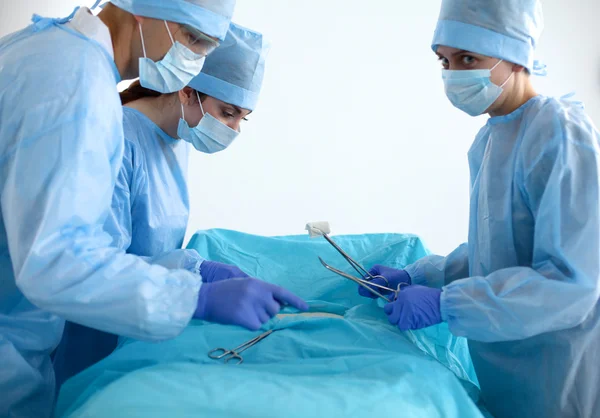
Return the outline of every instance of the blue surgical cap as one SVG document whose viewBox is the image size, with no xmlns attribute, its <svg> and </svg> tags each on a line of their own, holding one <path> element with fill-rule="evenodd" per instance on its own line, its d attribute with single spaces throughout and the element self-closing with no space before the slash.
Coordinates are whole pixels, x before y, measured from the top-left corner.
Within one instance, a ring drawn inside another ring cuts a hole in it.
<svg viewBox="0 0 600 418">
<path fill-rule="evenodd" d="M 534 71 L 534 52 L 543 28 L 543 20 L 542 7 L 539 0 L 443 0 L 439 19 L 432 45 L 434 52 L 440 46 L 447 46 L 505 60 L 509 62 L 521 65 L 531 71 Z"/>
<path fill-rule="evenodd" d="M 254 110 L 258 99 L 263 79 L 265 67 L 265 61 L 269 46 L 261 34 L 232 23 L 225 40 L 218 48 L 207 57 L 201 73 L 190 82 L 189 86 L 200 92 L 227 103 L 249 110 Z"/>
<path fill-rule="evenodd" d="M 114 5 L 133 14 L 150 18 L 170 21 L 191 26 L 205 34 L 223 41 L 227 33 L 231 19 L 235 6 L 236 0 L 110 0 Z"/>
</svg>

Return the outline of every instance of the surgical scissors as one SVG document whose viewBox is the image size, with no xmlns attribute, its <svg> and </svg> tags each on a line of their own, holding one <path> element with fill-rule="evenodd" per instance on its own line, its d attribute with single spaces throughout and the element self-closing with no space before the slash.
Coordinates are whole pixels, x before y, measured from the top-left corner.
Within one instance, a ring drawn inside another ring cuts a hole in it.
<svg viewBox="0 0 600 418">
<path fill-rule="evenodd" d="M 389 288 L 389 281 L 384 276 L 378 275 L 373 275 L 357 262 L 353 259 L 323 231 L 313 226 L 313 230 L 317 229 L 320 233 L 346 260 L 360 276 L 362 278 L 358 278 L 333 267 L 329 265 L 320 257 L 319 258 L 322 265 L 327 269 L 345 278 L 353 281 L 366 289 L 373 294 L 387 302 L 391 302 L 395 300 L 400 289 L 406 283 L 400 283 L 396 289 Z M 393 293 L 393 297 L 391 300 L 373 288 L 373 287 Z M 383 279 L 388 286 L 383 286 L 376 283 L 372 283 L 371 281 L 378 278 Z"/>
<path fill-rule="evenodd" d="M 220 348 L 216 348 L 210 351 L 207 355 L 212 359 L 217 360 L 224 359 L 224 363 L 228 363 L 234 359 L 239 360 L 236 365 L 243 363 L 243 359 L 240 353 L 253 346 L 270 335 L 275 330 L 270 330 L 244 343 L 239 346 L 232 349 Z"/>
</svg>

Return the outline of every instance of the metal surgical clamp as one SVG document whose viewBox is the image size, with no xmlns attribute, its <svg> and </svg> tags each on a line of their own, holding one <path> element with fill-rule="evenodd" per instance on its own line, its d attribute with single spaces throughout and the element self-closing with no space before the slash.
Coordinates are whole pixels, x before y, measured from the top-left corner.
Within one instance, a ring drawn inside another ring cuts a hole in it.
<svg viewBox="0 0 600 418">
<path fill-rule="evenodd" d="M 374 283 L 372 283 L 368 280 L 360 279 L 342 271 L 333 267 L 329 265 L 319 256 L 320 263 L 327 269 L 339 275 L 356 283 L 366 289 L 373 294 L 387 302 L 391 302 L 395 300 L 400 289 L 401 283 L 396 290 L 391 288 Z M 394 295 L 391 300 L 373 288 L 374 287 L 390 292 Z M 372 276 L 375 278 L 383 278 L 383 276 Z"/>
<path fill-rule="evenodd" d="M 228 363 L 233 360 L 239 360 L 236 365 L 243 363 L 243 357 L 239 354 L 247 349 L 253 346 L 270 335 L 275 330 L 270 330 L 248 341 L 233 349 L 220 348 L 216 348 L 210 351 L 207 355 L 212 359 L 217 360 L 224 359 L 224 363 Z"/>
<path fill-rule="evenodd" d="M 385 277 L 380 275 L 374 276 L 361 265 L 353 259 L 340 247 L 323 231 L 313 226 L 313 230 L 317 229 L 320 233 L 346 260 L 360 276 L 360 278 L 351 275 L 329 265 L 320 257 L 319 258 L 322 265 L 327 269 L 345 278 L 353 281 L 373 294 L 387 302 L 391 302 L 396 299 L 402 285 L 406 284 L 401 282 L 395 290 L 389 287 L 389 282 Z M 377 288 L 392 293 L 393 297 L 391 300 L 373 288 Z M 383 279 L 388 286 L 384 286 L 371 282 L 372 280 L 377 278 Z"/>
</svg>

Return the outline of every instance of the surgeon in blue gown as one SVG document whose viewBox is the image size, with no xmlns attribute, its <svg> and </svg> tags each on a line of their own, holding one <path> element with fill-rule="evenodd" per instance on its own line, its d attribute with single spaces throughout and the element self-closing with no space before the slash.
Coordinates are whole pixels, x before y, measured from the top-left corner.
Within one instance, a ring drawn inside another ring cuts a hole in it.
<svg viewBox="0 0 600 418">
<path fill-rule="evenodd" d="M 390 321 L 402 330 L 422 328 L 446 321 L 454 335 L 467 337 L 486 406 L 495 417 L 598 417 L 600 413 L 600 310 L 598 306 L 600 289 L 600 134 L 579 102 L 539 95 L 531 85 L 530 75 L 543 69 L 534 60 L 535 48 L 542 29 L 542 10 L 538 0 L 444 0 L 432 46 L 444 68 L 442 74 L 448 98 L 456 107 L 473 116 L 488 113 L 490 117 L 475 139 L 468 155 L 471 175 L 470 217 L 468 241 L 446 257 L 429 256 L 399 271 L 376 265 L 371 272 L 386 277 L 391 285 L 406 284 L 395 301 L 384 307 Z"/>
<path fill-rule="evenodd" d="M 96 17 L 86 8 L 79 8 L 64 20 L 34 16 L 33 25 L 0 39 L 0 417 L 46 417 L 51 415 L 55 396 L 55 378 L 50 356 L 61 339 L 65 319 L 105 331 L 145 340 L 161 340 L 177 336 L 193 317 L 219 322 L 238 323 L 245 313 L 244 306 L 256 300 L 252 291 L 259 286 L 247 278 L 227 300 L 220 299 L 220 305 L 208 303 L 215 286 L 203 290 L 201 276 L 184 269 L 169 269 L 125 252 L 112 244 L 111 236 L 104 231 L 114 187 L 123 158 L 123 112 L 115 86 L 120 80 L 139 77 L 143 86 L 165 93 L 180 91 L 199 73 L 206 57 L 225 39 L 236 0 L 111 0 Z M 261 315 L 274 308 L 272 298 L 263 300 Z"/>
<path fill-rule="evenodd" d="M 189 207 L 187 169 L 190 149 L 211 154 L 226 149 L 239 135 L 241 122 L 255 109 L 263 80 L 268 44 L 261 34 L 232 23 L 224 42 L 207 58 L 201 73 L 179 92 L 171 94 L 161 94 L 143 87 L 137 81 L 120 95 L 123 101 L 125 150 L 112 201 L 112 208 L 104 227 L 112 237 L 113 245 L 130 253 L 142 256 L 151 263 L 173 268 L 182 268 L 201 275 L 204 282 L 209 283 L 248 276 L 238 268 L 202 259 L 195 250 L 181 249 L 189 217 Z M 116 347 L 117 336 L 69 322 L 54 361 L 58 384 L 105 357 Z M 257 328 L 265 321 L 270 319 L 270 315 L 253 324 L 242 322 L 242 326 Z"/>
</svg>

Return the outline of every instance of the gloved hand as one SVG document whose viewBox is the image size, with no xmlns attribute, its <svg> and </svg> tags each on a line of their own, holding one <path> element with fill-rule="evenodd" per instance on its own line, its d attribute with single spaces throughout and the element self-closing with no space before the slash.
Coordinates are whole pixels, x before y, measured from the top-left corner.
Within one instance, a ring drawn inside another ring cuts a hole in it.
<svg viewBox="0 0 600 418">
<path fill-rule="evenodd" d="M 368 271 L 372 276 L 377 276 L 379 275 L 384 277 L 388 280 L 387 284 L 384 279 L 377 278 L 370 281 L 373 283 L 391 288 L 395 290 L 400 283 L 411 284 L 411 279 L 408 273 L 404 270 L 400 270 L 387 267 L 380 265 L 376 265 Z M 378 297 L 361 286 L 358 287 L 359 295 L 374 299 Z M 390 293 L 390 292 L 380 288 L 372 287 L 375 290 L 385 296 Z"/>
<path fill-rule="evenodd" d="M 198 303 L 194 318 L 229 325 L 238 325 L 254 331 L 258 330 L 265 323 L 278 314 L 284 305 L 290 305 L 301 311 L 308 311 L 308 305 L 301 299 L 285 289 L 253 278 L 231 278 L 233 279 L 203 284 L 199 292 Z"/>
<path fill-rule="evenodd" d="M 403 287 L 396 300 L 385 305 L 384 310 L 388 317 L 390 323 L 397 326 L 402 331 L 419 329 L 424 328 L 438 324 L 442 322 L 440 306 L 440 297 L 443 290 L 417 285 Z"/>
<path fill-rule="evenodd" d="M 245 278 L 249 276 L 237 267 L 232 265 L 206 260 L 201 263 L 200 270 L 200 275 L 201 273 L 203 283 L 210 283 L 235 278 Z"/>
</svg>

